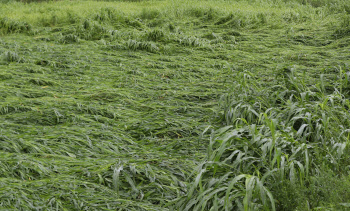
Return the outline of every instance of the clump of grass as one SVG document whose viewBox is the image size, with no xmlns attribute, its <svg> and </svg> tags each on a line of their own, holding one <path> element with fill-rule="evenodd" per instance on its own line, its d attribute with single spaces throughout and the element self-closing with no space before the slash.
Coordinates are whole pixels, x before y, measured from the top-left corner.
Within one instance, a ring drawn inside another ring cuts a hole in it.
<svg viewBox="0 0 350 211">
<path fill-rule="evenodd" d="M 107 23 L 115 25 L 120 25 L 125 24 L 125 21 L 128 20 L 128 16 L 126 14 L 119 10 L 113 7 L 104 7 L 100 9 L 100 11 L 93 15 L 92 19 L 99 22 L 100 23 Z"/>
<path fill-rule="evenodd" d="M 77 35 L 71 34 L 69 34 L 64 36 L 58 41 L 65 44 L 70 43 L 75 43 L 79 42 L 79 39 Z"/>
<path fill-rule="evenodd" d="M 86 40 L 98 40 L 102 38 L 111 36 L 112 31 L 109 30 L 105 27 L 99 24 L 88 19 L 85 19 L 81 26 L 76 28 L 75 34 L 79 37 Z"/>
<path fill-rule="evenodd" d="M 78 15 L 71 11 L 66 11 L 66 15 L 67 13 L 66 18 L 67 22 L 71 24 L 75 24 L 81 22 L 81 17 L 78 16 Z"/>
<path fill-rule="evenodd" d="M 138 50 L 142 50 L 150 52 L 155 53 L 159 51 L 159 49 L 155 43 L 149 42 L 141 42 L 134 40 L 128 40 L 125 45 L 127 49 L 135 51 Z"/>
<path fill-rule="evenodd" d="M 192 47 L 197 47 L 204 46 L 205 44 L 205 42 L 199 38 L 194 36 L 182 36 L 182 37 L 177 39 L 177 41 L 180 45 Z"/>
<path fill-rule="evenodd" d="M 89 40 L 99 40 L 104 38 L 107 39 L 114 39 L 115 35 L 116 35 L 115 30 L 111 30 L 107 27 L 102 25 L 97 22 L 90 19 L 85 19 L 85 20 L 78 25 L 79 26 L 72 27 L 67 30 L 64 31 L 59 38 L 59 42 L 64 43 L 74 43 L 79 42 L 79 37 L 80 39 Z"/>
<path fill-rule="evenodd" d="M 102 22 L 106 22 L 113 21 L 116 19 L 115 13 L 117 12 L 114 9 L 110 8 L 102 8 L 100 12 L 95 15 L 94 20 Z"/>
<path fill-rule="evenodd" d="M 295 23 L 299 23 L 305 21 L 305 18 L 307 17 L 301 17 L 300 14 L 294 11 L 288 11 L 290 12 L 285 12 L 283 15 L 283 20 L 288 23 L 295 22 Z"/>
<path fill-rule="evenodd" d="M 144 25 L 140 20 L 136 19 L 126 19 L 125 23 L 126 23 L 127 26 L 130 26 L 134 28 L 141 29 L 145 27 Z"/>
<path fill-rule="evenodd" d="M 27 32 L 31 31 L 32 27 L 31 25 L 25 22 L 16 21 L 3 17 L 4 18 L 0 18 L 0 34 L 4 34 L 17 33 Z"/>
<path fill-rule="evenodd" d="M 334 35 L 334 37 L 338 38 L 342 38 L 350 35 L 350 15 L 343 15 L 341 19 L 340 26 L 336 30 L 333 35 Z"/>
<path fill-rule="evenodd" d="M 154 29 L 150 31 L 149 31 L 146 36 L 147 36 L 147 39 L 153 41 L 158 41 L 162 40 L 165 36 L 165 34 L 163 30 L 161 29 Z"/>
<path fill-rule="evenodd" d="M 7 62 L 14 62 L 23 63 L 24 61 L 25 60 L 16 53 L 17 52 L 8 51 L 6 53 L 5 51 L 2 55 L 2 59 Z"/>
<path fill-rule="evenodd" d="M 272 210 L 276 210 L 276 199 L 279 207 L 286 207 L 291 205 L 282 194 L 276 194 L 284 199 L 277 198 L 271 193 L 277 193 L 284 184 L 295 185 L 310 185 L 311 180 L 320 175 L 318 166 L 325 165 L 337 170 L 342 175 L 347 175 L 347 167 L 342 163 L 350 157 L 346 152 L 350 143 L 348 139 L 349 132 L 346 126 L 350 124 L 350 118 L 348 110 L 350 103 L 337 88 L 330 94 L 324 93 L 323 81 L 310 89 L 295 74 L 293 69 L 288 68 L 282 70 L 283 84 L 278 83 L 270 88 L 263 88 L 255 81 L 256 77 L 250 72 L 239 73 L 238 84 L 234 87 L 234 92 L 223 97 L 224 113 L 224 120 L 227 126 L 216 131 L 212 134 L 205 161 L 199 165 L 187 196 L 177 202 L 181 209 L 192 209 L 216 207 L 220 209 L 250 209 L 255 210 L 261 208 Z M 319 199 L 306 196 L 301 190 L 299 193 L 306 197 L 306 202 L 314 206 L 318 204 Z M 320 190 L 324 193 L 329 191 L 326 186 Z M 299 200 L 297 193 L 292 201 Z M 301 202 L 293 207 L 304 206 Z M 338 196 L 341 192 L 334 191 Z M 329 198 L 328 203 L 334 203 Z"/>
<path fill-rule="evenodd" d="M 277 183 L 274 186 L 272 193 L 275 197 L 280 200 L 276 203 L 276 209 L 281 210 L 288 210 L 297 209 L 302 210 L 309 209 L 340 210 L 344 210 L 348 209 L 348 202 L 349 194 L 347 190 L 350 188 L 350 182 L 348 177 L 343 175 L 337 175 L 333 172 L 327 169 L 323 169 L 318 175 L 311 176 L 309 182 L 308 180 L 308 185 L 302 185 L 298 183 L 293 183 L 288 180 L 284 180 Z"/>
</svg>

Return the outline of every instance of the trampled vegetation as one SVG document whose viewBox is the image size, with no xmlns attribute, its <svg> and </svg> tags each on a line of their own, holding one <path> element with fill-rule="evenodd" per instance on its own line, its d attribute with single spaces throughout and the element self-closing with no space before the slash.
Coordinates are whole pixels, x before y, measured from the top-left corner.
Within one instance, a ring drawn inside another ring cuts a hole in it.
<svg viewBox="0 0 350 211">
<path fill-rule="evenodd" d="M 347 0 L 232 0 L 226 1 L 161 0 L 157 1 L 79 1 L 27 2 L 1 1 L 0 8 L 0 206 L 4 210 L 350 210 L 350 204 L 350 92 L 350 6 Z"/>
</svg>

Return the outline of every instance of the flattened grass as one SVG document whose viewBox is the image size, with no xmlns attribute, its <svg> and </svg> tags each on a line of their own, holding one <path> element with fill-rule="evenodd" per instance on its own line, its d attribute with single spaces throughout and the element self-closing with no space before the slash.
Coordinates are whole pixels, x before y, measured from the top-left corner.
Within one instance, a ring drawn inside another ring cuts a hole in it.
<svg viewBox="0 0 350 211">
<path fill-rule="evenodd" d="M 222 210 L 243 209 L 247 210 L 296 209 L 340 209 L 348 206 L 349 196 L 344 187 L 349 187 L 348 164 L 348 108 L 349 37 L 346 30 L 348 14 L 340 0 L 318 7 L 312 3 L 264 1 L 251 2 L 201 1 L 175 1 L 112 2 L 66 1 L 25 4 L 16 2 L 1 4 L 0 27 L 0 113 L 1 187 L 0 196 L 1 206 L 7 209 L 144 210 Z M 332 183 L 338 186 L 330 198 L 328 193 Z"/>
</svg>

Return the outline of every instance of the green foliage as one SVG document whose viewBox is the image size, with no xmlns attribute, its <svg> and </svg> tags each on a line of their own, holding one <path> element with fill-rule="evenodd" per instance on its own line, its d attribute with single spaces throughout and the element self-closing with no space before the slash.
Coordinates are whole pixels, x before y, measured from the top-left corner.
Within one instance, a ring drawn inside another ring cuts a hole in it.
<svg viewBox="0 0 350 211">
<path fill-rule="evenodd" d="M 345 0 L 312 0 L 170 1 L 68 1 L 23 3 L 13 1 L 0 3 L 0 150 L 0 203 L 2 209 L 31 210 L 345 210 L 349 207 L 350 126 L 349 41 L 349 11 Z"/>
<path fill-rule="evenodd" d="M 3 17 L 5 18 L 0 18 L 0 34 L 5 34 L 16 33 L 27 32 L 31 30 L 32 28 L 33 27 L 29 24 L 25 22 L 21 22 L 8 19 L 9 18 Z"/>
<path fill-rule="evenodd" d="M 72 34 L 68 34 L 64 36 L 62 36 L 62 38 L 60 40 L 61 43 L 75 43 L 79 42 L 79 39 L 77 35 Z"/>
<path fill-rule="evenodd" d="M 164 38 L 165 34 L 163 31 L 164 30 L 158 29 L 154 29 L 147 33 L 147 38 L 150 40 L 155 41 L 159 41 Z"/>
<path fill-rule="evenodd" d="M 341 38 L 346 37 L 350 35 L 350 15 L 343 15 L 341 19 L 340 25 L 336 31 L 334 32 L 334 36 L 337 38 Z"/>
<path fill-rule="evenodd" d="M 126 43 L 126 49 L 132 50 L 133 51 L 140 50 L 144 50 L 150 52 L 155 53 L 159 51 L 159 49 L 155 43 L 149 42 L 139 42 L 135 40 L 128 40 Z"/>
<path fill-rule="evenodd" d="M 161 17 L 161 12 L 158 10 L 151 10 L 144 8 L 143 8 L 141 12 L 140 17 L 142 19 L 151 20 L 157 18 L 161 18 L 160 15 Z"/>
<path fill-rule="evenodd" d="M 283 78 L 282 83 L 277 83 L 267 88 L 263 88 L 258 84 L 255 76 L 250 72 L 239 73 L 236 86 L 233 87 L 233 92 L 223 96 L 222 101 L 224 109 L 224 121 L 227 126 L 216 131 L 212 136 L 209 145 L 206 159 L 195 172 L 197 180 L 191 184 L 187 200 L 181 200 L 177 203 L 184 209 L 196 210 L 201 207 L 207 209 L 213 207 L 217 200 L 226 202 L 216 206 L 220 209 L 238 209 L 251 210 L 262 209 L 275 210 L 275 198 L 278 202 L 277 206 L 284 209 L 293 210 L 297 208 L 318 207 L 321 201 L 338 206 L 342 199 L 342 188 L 335 190 L 334 198 L 323 197 L 323 194 L 328 193 L 331 183 L 322 184 L 328 179 L 332 179 L 331 173 L 326 174 L 328 169 L 336 169 L 341 175 L 347 174 L 349 156 L 346 152 L 349 148 L 349 131 L 347 127 L 350 118 L 348 110 L 350 105 L 349 101 L 339 89 L 335 88 L 333 93 L 326 95 L 322 77 L 319 84 L 309 87 L 294 74 L 295 68 L 283 68 L 277 76 Z M 321 198 L 308 196 L 309 191 L 320 195 Z M 343 180 L 339 183 L 348 185 L 348 178 L 342 176 Z M 321 166 L 328 166 L 326 170 L 321 168 Z M 245 177 L 245 182 L 238 182 Z M 297 186 L 303 189 L 295 190 Z M 339 86 L 344 82 L 338 81 Z M 236 204 L 230 204 L 233 200 Z M 293 197 L 291 201 L 289 197 Z"/>
<path fill-rule="evenodd" d="M 16 62 L 20 63 L 24 62 L 24 59 L 19 56 L 16 52 L 8 51 L 6 53 L 5 51 L 2 55 L 2 59 L 7 62 Z"/>
<path fill-rule="evenodd" d="M 349 207 L 348 200 L 350 196 L 347 190 L 350 188 L 350 182 L 349 177 L 335 175 L 335 173 L 325 169 L 319 173 L 321 174 L 311 176 L 307 184 L 308 185 L 300 185 L 299 183 L 293 184 L 288 180 L 284 180 L 279 182 L 274 185 L 274 191 L 271 193 L 280 200 L 276 204 L 276 208 L 280 210 L 303 210 L 307 209 L 322 210 L 345 210 Z"/>
</svg>

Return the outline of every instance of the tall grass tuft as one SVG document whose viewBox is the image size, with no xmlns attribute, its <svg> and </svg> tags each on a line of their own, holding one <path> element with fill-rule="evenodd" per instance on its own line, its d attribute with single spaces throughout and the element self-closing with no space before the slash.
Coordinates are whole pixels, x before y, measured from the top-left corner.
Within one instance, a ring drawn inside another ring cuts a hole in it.
<svg viewBox="0 0 350 211">
<path fill-rule="evenodd" d="M 346 174 L 347 168 L 344 161 L 350 158 L 346 152 L 349 148 L 349 135 L 350 115 L 348 111 L 350 101 L 336 88 L 330 93 L 326 93 L 322 87 L 323 81 L 310 88 L 296 76 L 294 67 L 280 70 L 283 79 L 268 88 L 264 88 L 259 85 L 254 74 L 246 71 L 238 74 L 237 81 L 232 93 L 224 95 L 221 100 L 224 111 L 222 120 L 228 125 L 213 132 L 211 136 L 206 158 L 193 173 L 195 179 L 191 182 L 190 189 L 186 196 L 178 201 L 177 205 L 185 210 L 209 209 L 216 206 L 219 210 L 255 210 L 259 209 L 274 210 L 278 207 L 287 207 L 288 201 L 284 204 L 286 195 L 281 194 L 273 195 L 279 191 L 281 187 L 296 186 L 300 187 L 310 185 L 314 178 L 318 178 L 323 171 L 318 167 L 326 165 L 342 174 Z M 307 196 L 301 191 L 295 195 L 295 200 L 299 199 L 297 194 L 302 194 L 309 203 L 316 204 L 318 199 Z M 320 192 L 328 192 L 321 188 Z"/>
<path fill-rule="evenodd" d="M 5 51 L 2 55 L 2 59 L 7 62 L 14 62 L 23 63 L 24 61 L 25 60 L 16 53 L 17 52 L 8 51 L 6 53 Z"/>
<path fill-rule="evenodd" d="M 33 27 L 29 24 L 25 22 L 16 21 L 3 17 L 5 18 L 0 18 L 0 34 L 5 34 L 16 33 L 27 32 L 31 30 L 32 28 Z"/>
<path fill-rule="evenodd" d="M 335 30 L 334 35 L 337 38 L 341 38 L 346 37 L 350 35 L 350 15 L 342 15 L 342 16 L 339 27 Z"/>
<path fill-rule="evenodd" d="M 153 53 L 155 53 L 159 51 L 159 49 L 155 43 L 151 42 L 140 42 L 135 40 L 131 40 L 131 39 L 126 42 L 126 48 L 133 51 L 140 50 L 144 50 Z"/>
<path fill-rule="evenodd" d="M 153 41 L 159 41 L 165 37 L 165 34 L 162 29 L 154 29 L 150 31 L 149 31 L 146 36 L 147 36 L 147 39 Z"/>
</svg>

